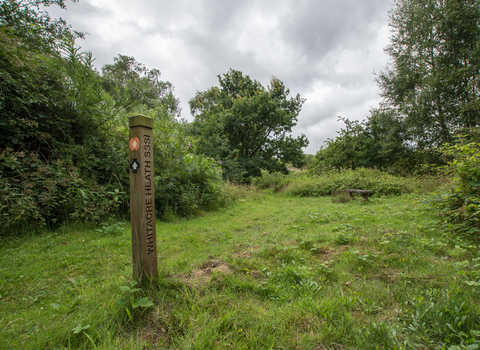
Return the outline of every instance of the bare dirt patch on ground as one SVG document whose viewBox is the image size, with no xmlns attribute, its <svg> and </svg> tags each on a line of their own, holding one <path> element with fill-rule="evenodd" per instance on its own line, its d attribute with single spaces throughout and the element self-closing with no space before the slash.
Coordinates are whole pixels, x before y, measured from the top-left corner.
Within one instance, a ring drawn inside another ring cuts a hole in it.
<svg viewBox="0 0 480 350">
<path fill-rule="evenodd" d="M 199 269 L 193 270 L 187 278 L 187 281 L 194 285 L 204 285 L 209 284 L 211 280 L 213 275 L 228 275 L 234 273 L 234 269 L 230 264 L 224 263 L 220 261 L 213 260 L 202 264 Z"/>
</svg>

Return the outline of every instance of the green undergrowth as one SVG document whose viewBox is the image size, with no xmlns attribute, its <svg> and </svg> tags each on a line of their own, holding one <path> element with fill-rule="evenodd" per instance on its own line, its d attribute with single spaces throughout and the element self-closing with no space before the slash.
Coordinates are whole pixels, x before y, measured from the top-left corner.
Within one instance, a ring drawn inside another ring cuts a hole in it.
<svg viewBox="0 0 480 350">
<path fill-rule="evenodd" d="M 79 226 L 31 237 L 2 240 L 0 248 L 0 349 L 353 349 L 476 349 L 480 343 L 480 313 L 479 298 L 480 264 L 477 246 L 444 236 L 437 228 L 438 218 L 417 194 L 375 197 L 367 201 L 356 199 L 347 203 L 332 203 L 330 197 L 296 197 L 281 193 L 276 194 L 260 193 L 246 187 L 238 190 L 244 196 L 228 209 L 208 213 L 191 220 L 178 220 L 167 223 L 157 222 L 157 241 L 160 278 L 151 288 L 139 288 L 131 281 L 132 267 L 129 223 L 106 224 L 96 229 L 85 229 Z"/>
<path fill-rule="evenodd" d="M 434 191 L 440 186 L 444 185 L 449 180 L 439 177 L 430 178 L 426 177 L 402 177 L 396 176 L 374 169 L 359 168 L 355 170 L 341 170 L 326 172 L 319 175 L 314 175 L 302 172 L 291 178 L 285 180 L 283 186 L 276 185 L 276 188 L 284 187 L 286 193 L 296 196 L 305 197 L 313 196 L 314 197 L 331 195 L 331 191 L 347 189 L 369 190 L 373 191 L 372 196 L 392 195 L 396 195 L 412 193 L 428 193 Z"/>
</svg>

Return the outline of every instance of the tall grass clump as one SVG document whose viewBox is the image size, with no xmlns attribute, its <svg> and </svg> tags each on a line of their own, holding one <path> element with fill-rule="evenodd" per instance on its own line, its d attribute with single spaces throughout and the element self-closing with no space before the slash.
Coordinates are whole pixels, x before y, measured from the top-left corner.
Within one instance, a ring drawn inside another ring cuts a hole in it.
<svg viewBox="0 0 480 350">
<path fill-rule="evenodd" d="M 237 202 L 244 202 L 248 200 L 250 201 L 257 202 L 261 201 L 265 199 L 265 195 L 255 186 L 250 185 L 246 184 L 234 184 L 227 181 L 225 185 L 224 189 L 222 193 L 223 207 L 228 207 L 233 204 Z"/>
<path fill-rule="evenodd" d="M 414 181 L 411 179 L 393 176 L 376 169 L 359 168 L 354 170 L 337 170 L 304 176 L 293 179 L 286 190 L 289 194 L 302 197 L 312 196 L 316 197 L 330 195 L 332 191 L 347 189 L 372 190 L 374 195 L 399 195 L 405 193 L 411 193 L 415 191 Z"/>
<path fill-rule="evenodd" d="M 290 181 L 290 177 L 284 174 L 277 172 L 269 173 L 265 171 L 262 173 L 262 177 L 254 178 L 253 183 L 258 189 L 271 189 L 275 192 L 279 191 L 286 187 Z"/>
</svg>

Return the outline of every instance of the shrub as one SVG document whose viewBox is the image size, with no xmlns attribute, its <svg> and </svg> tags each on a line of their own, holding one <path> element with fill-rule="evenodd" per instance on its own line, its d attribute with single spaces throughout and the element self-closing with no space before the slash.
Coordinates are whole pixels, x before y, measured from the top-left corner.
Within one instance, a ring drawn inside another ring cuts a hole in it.
<svg viewBox="0 0 480 350">
<path fill-rule="evenodd" d="M 214 160 L 206 158 L 199 158 L 190 154 L 186 154 L 183 158 L 178 160 L 176 167 L 171 169 L 165 169 L 161 171 L 159 176 L 155 176 L 155 188 L 156 206 L 161 216 L 165 211 L 171 210 L 177 214 L 184 217 L 193 215 L 201 209 L 212 209 L 217 206 L 223 185 L 220 168 L 216 166 Z"/>
<path fill-rule="evenodd" d="M 262 177 L 254 178 L 253 183 L 257 188 L 262 189 L 273 189 L 274 191 L 278 191 L 288 184 L 287 176 L 281 173 L 277 172 L 270 173 L 262 172 Z"/>
<path fill-rule="evenodd" d="M 54 226 L 66 221 L 96 223 L 108 216 L 114 215 L 118 210 L 119 205 L 125 200 L 125 194 L 117 189 L 102 186 L 94 182 L 85 181 L 81 179 L 75 167 L 60 160 L 48 162 L 41 161 L 35 153 L 27 154 L 6 149 L 0 155 L 0 234 L 10 234 L 19 229 L 35 229 L 45 226 Z"/>
<path fill-rule="evenodd" d="M 155 149 L 154 153 L 155 167 L 155 198 L 156 210 L 161 218 L 165 213 L 186 217 L 194 215 L 200 211 L 214 209 L 222 205 L 222 196 L 224 185 L 222 178 L 222 170 L 220 162 L 212 158 L 195 155 L 195 144 L 196 140 L 185 136 L 184 126 L 167 116 L 163 116 L 157 112 L 152 112 L 155 121 L 154 136 Z"/>
<path fill-rule="evenodd" d="M 335 170 L 324 173 L 320 176 L 313 175 L 294 178 L 287 189 L 287 193 L 297 196 L 328 196 L 332 191 L 347 189 L 373 190 L 372 195 L 399 195 L 403 193 L 411 193 L 414 189 L 412 183 L 408 179 L 393 176 L 374 169 L 369 169 L 362 168 L 354 170 Z"/>
<path fill-rule="evenodd" d="M 451 173 L 455 176 L 452 184 L 433 196 L 432 203 L 436 206 L 441 209 L 443 215 L 449 231 L 469 239 L 479 240 L 480 236 L 480 132 L 477 130 L 472 130 L 468 133 L 459 135 L 455 144 L 447 144 L 443 150 L 452 160 L 449 164 Z"/>
</svg>

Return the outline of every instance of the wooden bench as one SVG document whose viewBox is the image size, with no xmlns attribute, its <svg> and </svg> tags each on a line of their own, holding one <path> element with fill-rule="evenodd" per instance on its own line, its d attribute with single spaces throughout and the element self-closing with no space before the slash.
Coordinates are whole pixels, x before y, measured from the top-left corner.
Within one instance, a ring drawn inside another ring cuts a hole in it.
<svg viewBox="0 0 480 350">
<path fill-rule="evenodd" d="M 368 200 L 369 194 L 374 191 L 368 190 L 363 190 L 349 189 L 345 189 L 344 192 L 347 192 L 350 198 L 354 198 L 353 197 L 352 193 L 357 193 L 361 194 L 361 195 L 364 200 Z"/>
</svg>

